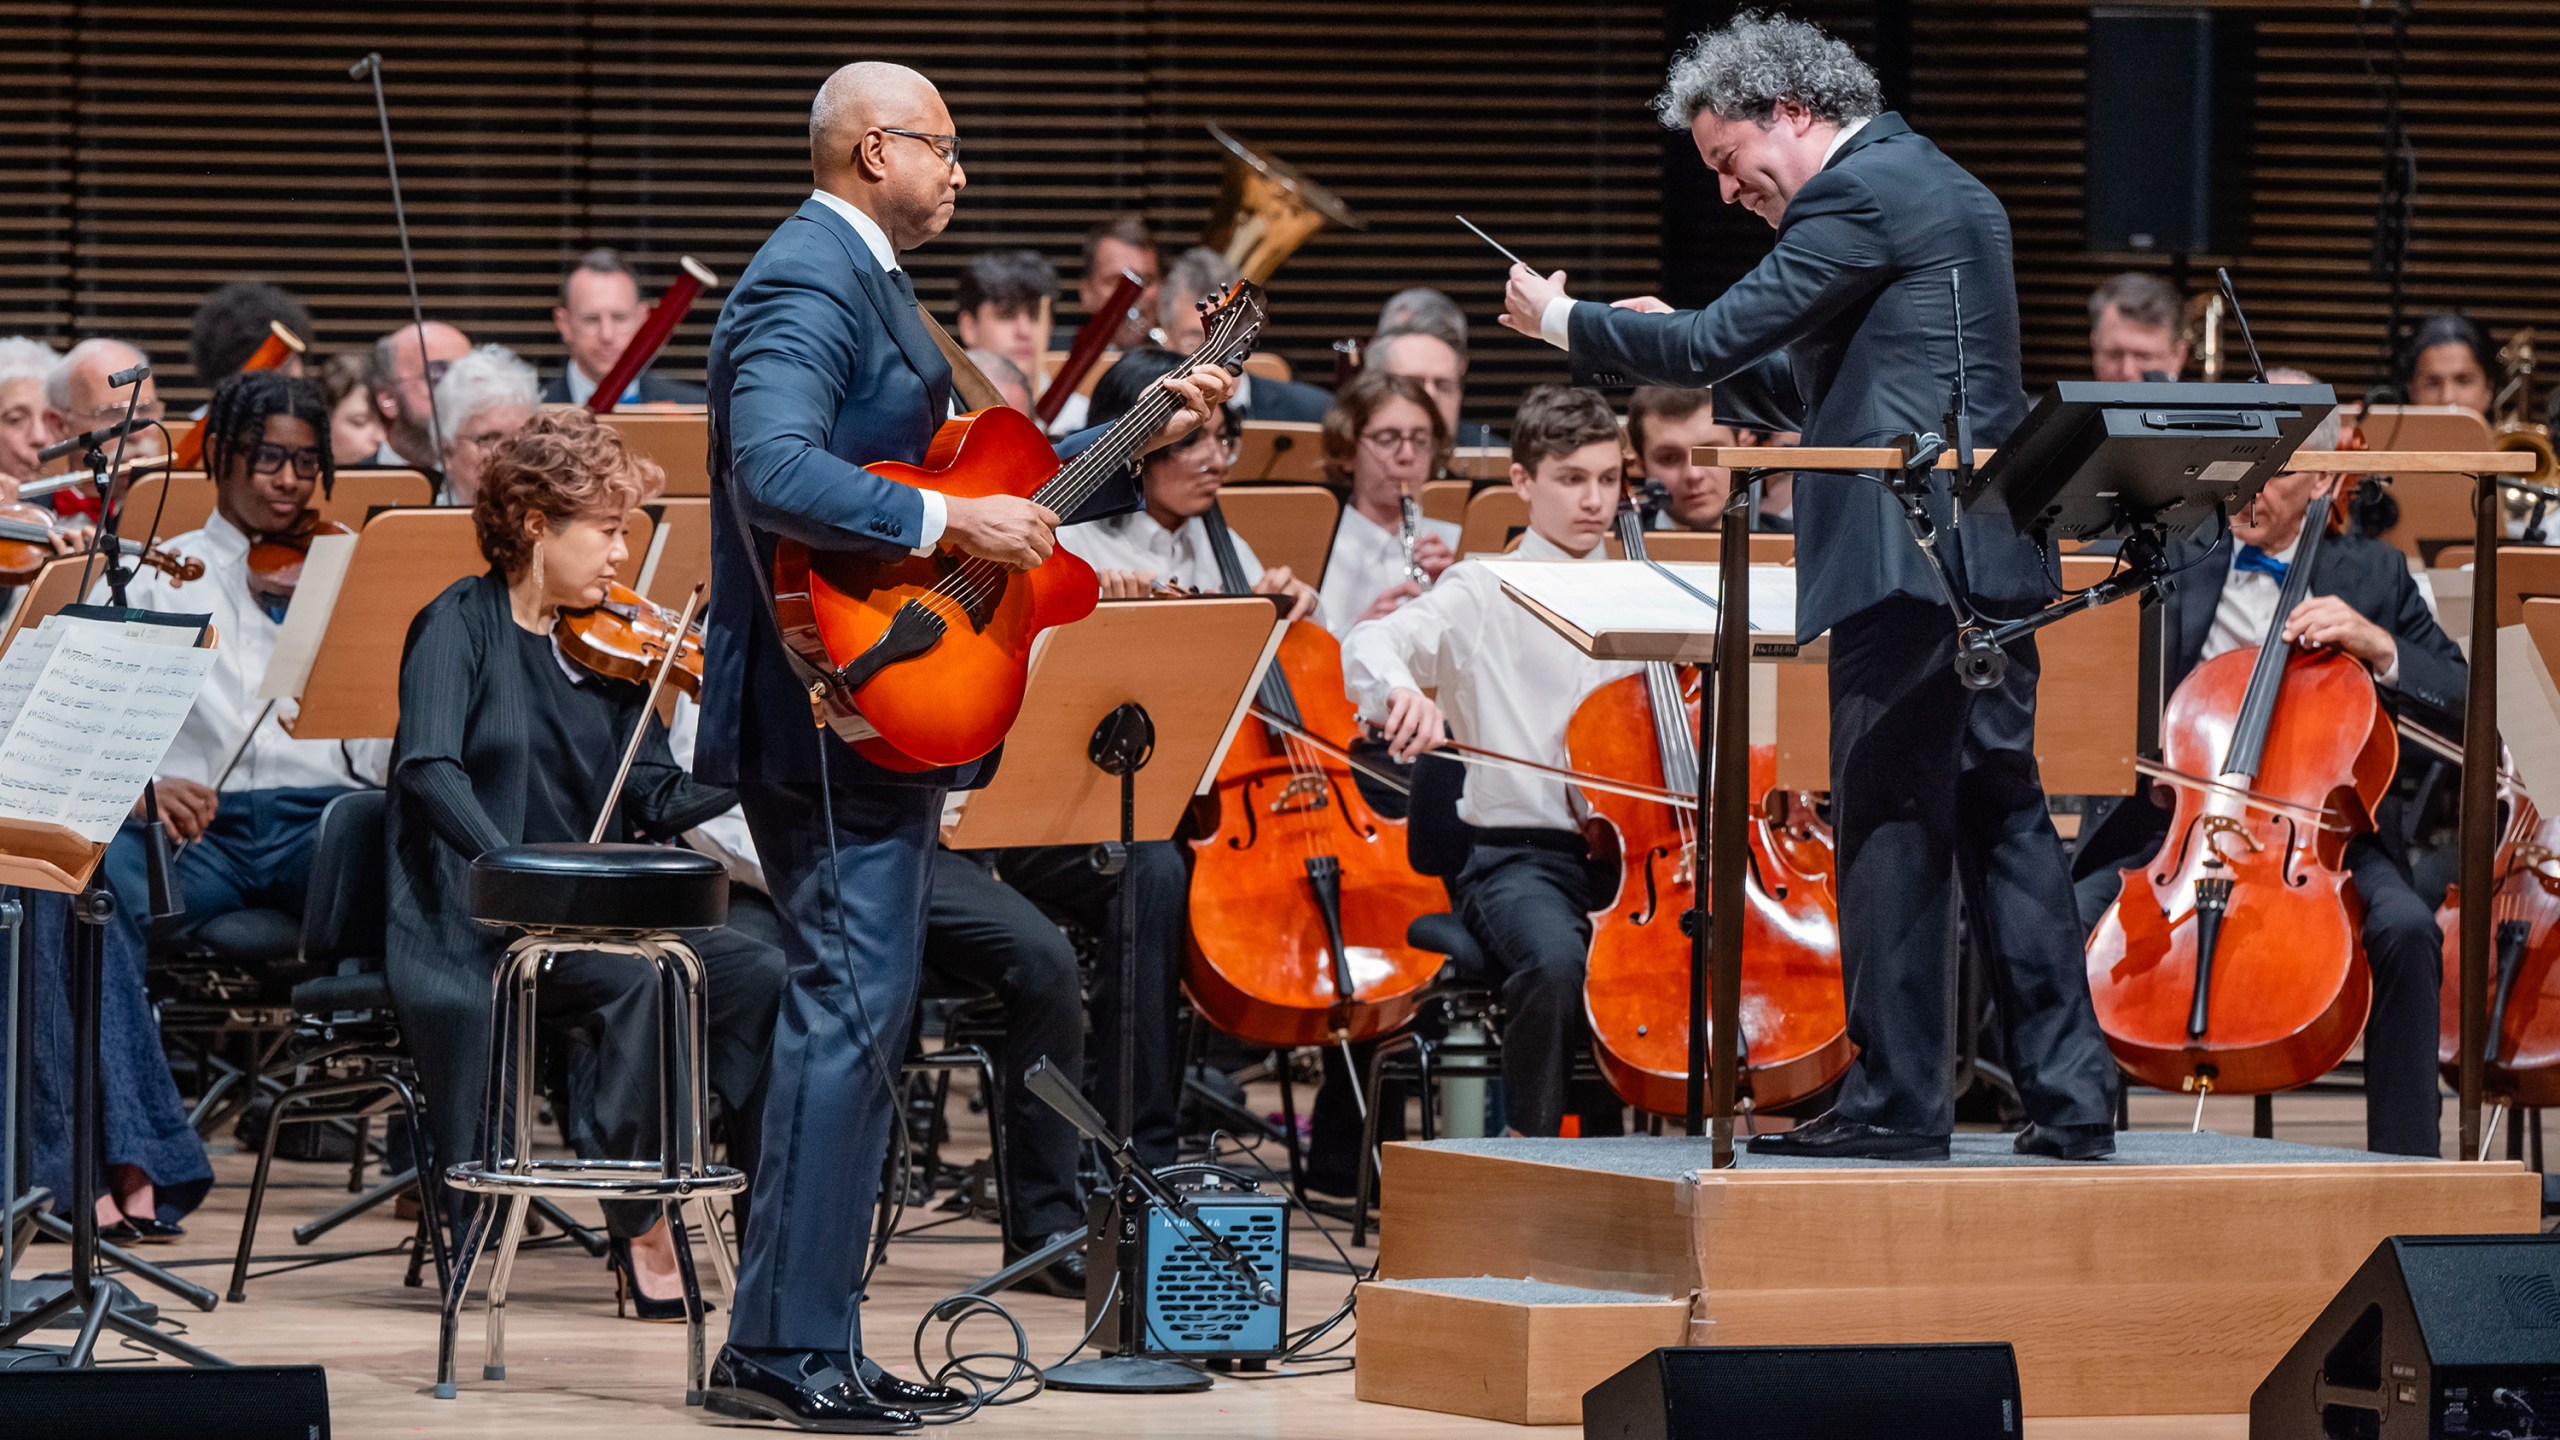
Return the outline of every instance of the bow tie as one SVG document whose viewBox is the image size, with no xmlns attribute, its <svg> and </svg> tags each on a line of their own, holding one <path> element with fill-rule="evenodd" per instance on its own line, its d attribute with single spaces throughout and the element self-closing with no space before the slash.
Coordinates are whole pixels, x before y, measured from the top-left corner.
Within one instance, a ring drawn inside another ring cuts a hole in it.
<svg viewBox="0 0 2560 1440">
<path fill-rule="evenodd" d="M 2286 579 L 2289 568 L 2288 562 L 2279 559 L 2256 546 L 2244 544 L 2239 549 L 2233 568 L 2237 571 L 2262 573 L 2281 583 Z"/>
</svg>

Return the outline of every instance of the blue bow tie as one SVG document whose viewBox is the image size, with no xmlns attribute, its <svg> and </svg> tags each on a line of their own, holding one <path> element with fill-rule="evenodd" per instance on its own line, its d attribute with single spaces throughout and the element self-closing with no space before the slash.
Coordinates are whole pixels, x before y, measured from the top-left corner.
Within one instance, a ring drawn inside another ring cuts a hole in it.
<svg viewBox="0 0 2560 1440">
<path fill-rule="evenodd" d="M 2234 565 L 2235 570 L 2244 572 L 2253 571 L 2268 575 L 2281 584 L 2286 578 L 2289 568 L 2288 562 L 2277 558 L 2254 545 L 2245 544 L 2240 547 Z"/>
</svg>

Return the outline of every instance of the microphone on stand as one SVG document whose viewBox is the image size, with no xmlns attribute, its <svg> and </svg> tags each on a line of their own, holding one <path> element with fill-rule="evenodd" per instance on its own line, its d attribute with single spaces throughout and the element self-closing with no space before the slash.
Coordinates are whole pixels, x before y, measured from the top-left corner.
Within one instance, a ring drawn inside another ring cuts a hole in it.
<svg viewBox="0 0 2560 1440">
<path fill-rule="evenodd" d="M 132 418 L 77 434 L 44 447 L 38 453 L 38 463 L 48 463 L 59 458 L 103 445 L 122 436 L 148 428 L 160 422 L 145 418 Z"/>
</svg>

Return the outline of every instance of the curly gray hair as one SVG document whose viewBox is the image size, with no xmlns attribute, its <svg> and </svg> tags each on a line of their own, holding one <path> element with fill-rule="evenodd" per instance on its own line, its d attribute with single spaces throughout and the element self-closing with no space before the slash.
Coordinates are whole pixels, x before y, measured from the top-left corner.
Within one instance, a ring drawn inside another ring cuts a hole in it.
<svg viewBox="0 0 2560 1440">
<path fill-rule="evenodd" d="M 1665 128 L 1685 131 L 1702 111 L 1724 119 L 1767 123 L 1780 100 L 1794 100 L 1819 119 L 1842 125 L 1873 117 L 1884 108 L 1877 76 L 1847 44 L 1808 22 L 1746 9 L 1725 26 L 1699 35 L 1671 63 L 1664 88 L 1652 105 Z"/>
</svg>

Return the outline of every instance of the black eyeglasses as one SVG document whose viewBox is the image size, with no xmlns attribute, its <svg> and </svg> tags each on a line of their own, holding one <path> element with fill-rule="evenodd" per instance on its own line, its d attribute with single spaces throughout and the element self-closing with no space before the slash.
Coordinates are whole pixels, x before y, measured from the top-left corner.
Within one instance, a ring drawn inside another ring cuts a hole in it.
<svg viewBox="0 0 2560 1440">
<path fill-rule="evenodd" d="M 317 447 L 290 447 L 273 442 L 261 442 L 252 453 L 251 465 L 253 473 L 264 474 L 280 472 L 289 462 L 301 479 L 314 479 L 320 474 L 322 455 Z"/>
<path fill-rule="evenodd" d="M 957 168 L 959 139 L 956 135 L 921 132 L 895 127 L 877 127 L 884 133 L 918 140 L 931 146 L 946 165 Z"/>
</svg>

